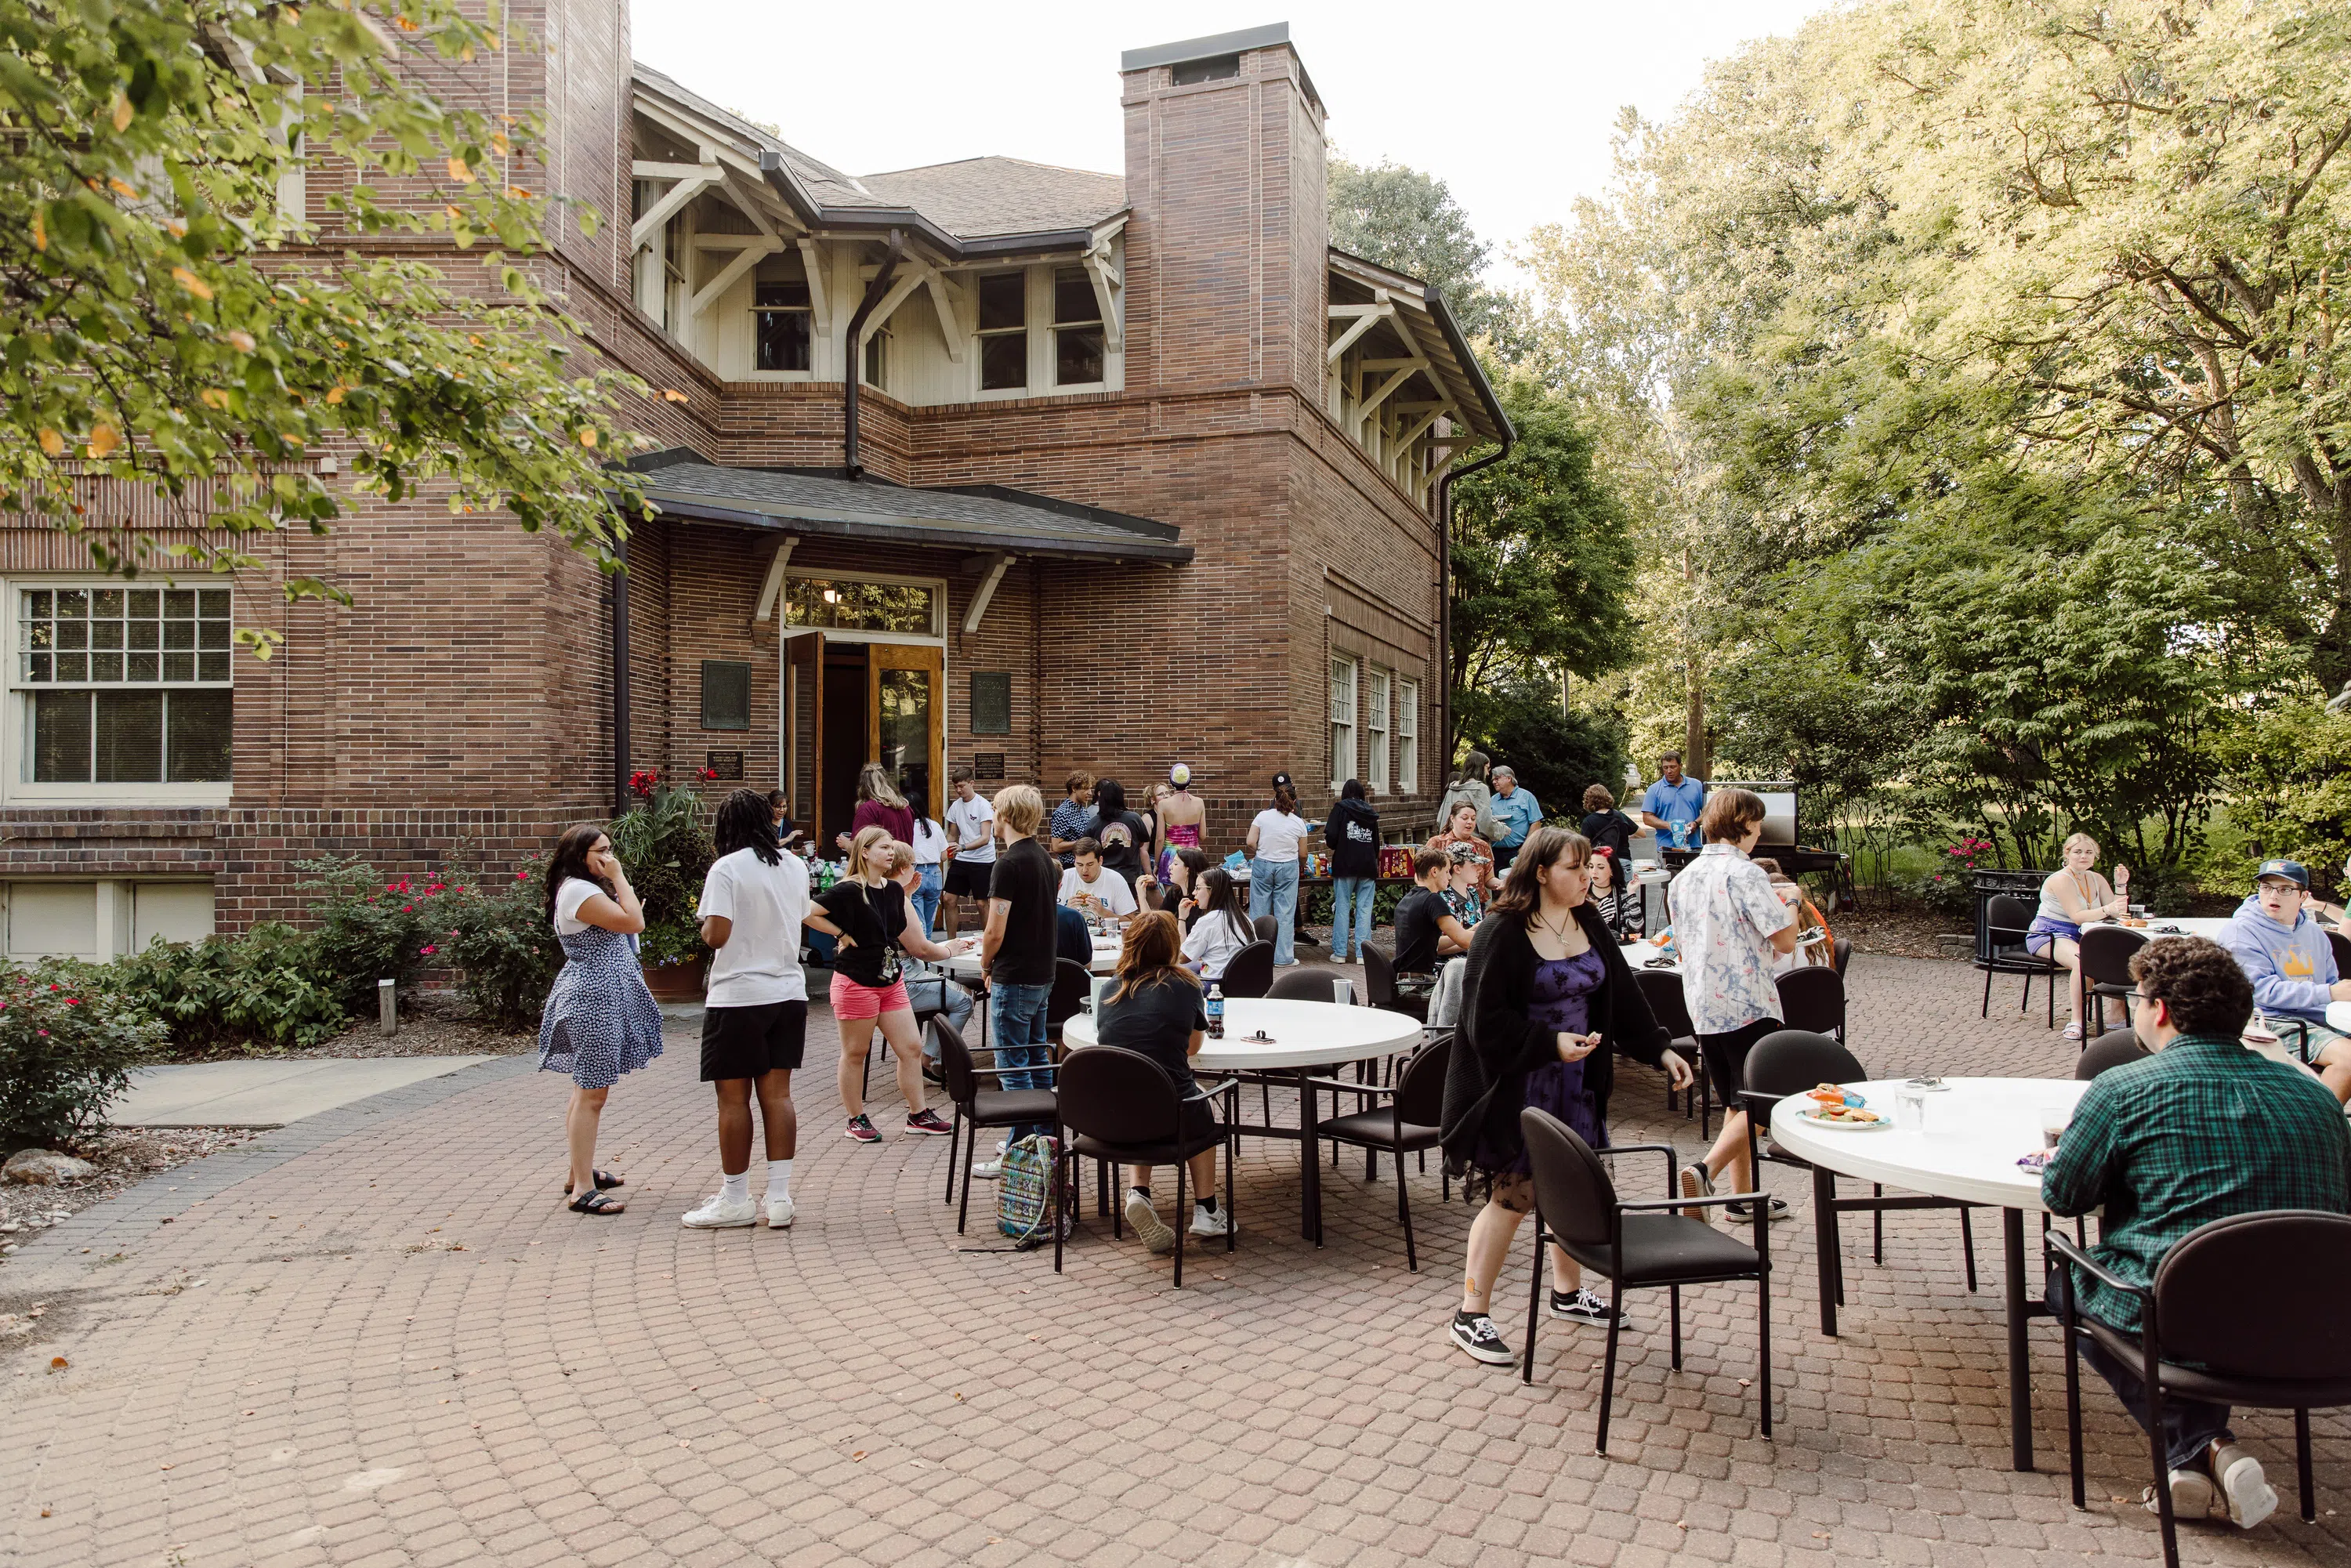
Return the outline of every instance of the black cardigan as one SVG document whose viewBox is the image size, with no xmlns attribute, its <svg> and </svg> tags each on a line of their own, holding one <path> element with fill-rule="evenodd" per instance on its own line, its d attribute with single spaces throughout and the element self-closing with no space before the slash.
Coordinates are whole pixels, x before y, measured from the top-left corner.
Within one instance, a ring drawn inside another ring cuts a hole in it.
<svg viewBox="0 0 2351 1568">
<path fill-rule="evenodd" d="M 1556 1030 L 1528 1017 L 1539 956 L 1520 920 L 1490 915 L 1475 928 L 1467 965 L 1460 1028 L 1448 1062 L 1440 1133 L 1448 1166 L 1458 1173 L 1466 1168 L 1482 1139 L 1490 1150 L 1515 1153 L 1522 1142 L 1518 1119 L 1524 1103 L 1524 1075 L 1545 1062 L 1557 1061 Z M 1613 1085 L 1613 1056 L 1618 1051 L 1647 1066 L 1659 1066 L 1670 1037 L 1657 1025 L 1613 936 L 1588 902 L 1576 907 L 1576 919 L 1603 963 L 1603 979 L 1590 1001 L 1591 1027 L 1603 1036 L 1602 1047 L 1584 1059 L 1584 1086 L 1604 1123 Z"/>
</svg>

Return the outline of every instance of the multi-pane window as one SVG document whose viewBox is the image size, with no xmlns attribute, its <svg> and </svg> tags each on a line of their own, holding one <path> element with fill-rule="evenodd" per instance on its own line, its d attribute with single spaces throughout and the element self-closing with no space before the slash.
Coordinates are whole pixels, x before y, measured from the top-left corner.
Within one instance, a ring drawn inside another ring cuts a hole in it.
<svg viewBox="0 0 2351 1568">
<path fill-rule="evenodd" d="M 1330 662 L 1330 743 L 1332 783 L 1334 789 L 1353 775 L 1355 761 L 1356 662 L 1351 658 L 1334 655 Z"/>
<path fill-rule="evenodd" d="M 1395 710 L 1395 774 L 1397 793 L 1408 795 L 1417 792 L 1417 737 L 1420 706 L 1420 686 L 1417 681 L 1400 679 L 1396 682 Z"/>
<path fill-rule="evenodd" d="M 878 390 L 887 390 L 887 376 L 889 361 L 890 333 L 887 328 L 872 328 L 865 341 L 862 357 L 862 382 Z"/>
<path fill-rule="evenodd" d="M 1054 273 L 1055 382 L 1060 386 L 1102 383 L 1105 378 L 1105 333 L 1100 303 L 1088 273 L 1081 267 L 1061 267 Z"/>
<path fill-rule="evenodd" d="M 1365 717 L 1368 747 L 1366 786 L 1370 791 L 1376 793 L 1385 791 L 1387 779 L 1390 723 L 1389 718 L 1390 676 L 1387 671 L 1373 668 L 1367 672 Z"/>
<path fill-rule="evenodd" d="M 1029 381 L 1027 316 L 1027 275 L 1019 271 L 981 277 L 977 285 L 977 334 L 979 340 L 980 384 L 983 391 L 1026 389 Z"/>
<path fill-rule="evenodd" d="M 23 697 L 24 780 L 34 783 L 154 784 L 225 782 L 230 779 L 232 718 L 230 593 L 225 589 L 130 588 L 20 589 L 16 606 L 19 646 L 14 681 Z"/>
<path fill-rule="evenodd" d="M 938 589 L 932 585 L 800 577 L 788 577 L 784 596 L 786 625 L 796 628 L 816 627 L 928 635 L 938 634 Z"/>
<path fill-rule="evenodd" d="M 810 287 L 805 281 L 761 281 L 755 285 L 756 367 L 759 371 L 804 372 L 811 370 L 812 304 Z"/>
</svg>

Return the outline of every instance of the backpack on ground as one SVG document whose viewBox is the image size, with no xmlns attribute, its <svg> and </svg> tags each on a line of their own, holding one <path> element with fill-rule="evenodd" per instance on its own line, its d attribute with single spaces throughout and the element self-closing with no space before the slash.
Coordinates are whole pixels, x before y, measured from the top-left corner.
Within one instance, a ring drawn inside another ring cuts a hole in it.
<svg viewBox="0 0 2351 1568">
<path fill-rule="evenodd" d="M 1030 1134 L 1011 1142 L 1001 1157 L 998 1222 L 999 1232 L 1012 1239 L 1017 1249 L 1025 1249 L 1051 1240 L 1055 1210 L 1054 1186 L 1061 1179 L 1058 1141 L 1047 1134 Z M 1065 1197 L 1060 1207 L 1063 1237 L 1067 1237 L 1075 1217 Z"/>
</svg>

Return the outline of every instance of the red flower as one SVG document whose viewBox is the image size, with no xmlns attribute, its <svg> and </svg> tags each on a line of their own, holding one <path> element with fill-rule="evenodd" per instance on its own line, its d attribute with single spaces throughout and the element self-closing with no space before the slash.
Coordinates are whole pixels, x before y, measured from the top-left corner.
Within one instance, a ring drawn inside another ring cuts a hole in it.
<svg viewBox="0 0 2351 1568">
<path fill-rule="evenodd" d="M 515 874 L 516 881 L 522 881 L 526 879 L 528 873 L 524 871 L 517 871 Z"/>
<path fill-rule="evenodd" d="M 413 905 L 403 905 L 400 912 L 403 914 L 413 913 Z"/>
<path fill-rule="evenodd" d="M 67 998 L 63 1004 L 68 1006 L 78 1005 L 79 998 Z"/>
<path fill-rule="evenodd" d="M 40 1037 L 47 1038 L 49 1032 L 45 1030 L 37 1030 L 37 1034 Z"/>
<path fill-rule="evenodd" d="M 420 947 L 420 956 L 433 956 L 437 950 L 434 945 L 426 945 Z"/>
<path fill-rule="evenodd" d="M 47 986 L 47 989 L 53 992 L 61 988 L 56 984 L 52 983 Z"/>
</svg>

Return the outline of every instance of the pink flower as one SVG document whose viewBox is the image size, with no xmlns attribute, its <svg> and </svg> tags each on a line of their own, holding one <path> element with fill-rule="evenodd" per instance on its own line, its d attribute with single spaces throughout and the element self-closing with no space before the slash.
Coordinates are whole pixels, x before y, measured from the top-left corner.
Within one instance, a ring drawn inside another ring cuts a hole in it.
<svg viewBox="0 0 2351 1568">
<path fill-rule="evenodd" d="M 413 904 L 402 906 L 401 913 L 405 914 L 413 913 Z"/>
<path fill-rule="evenodd" d="M 515 874 L 516 881 L 521 881 L 525 880 L 527 876 L 527 873 L 523 871 L 517 871 Z"/>
<path fill-rule="evenodd" d="M 49 1032 L 45 1030 L 37 1030 L 37 1034 L 42 1038 L 47 1038 Z"/>
<path fill-rule="evenodd" d="M 64 1004 L 68 1006 L 78 1005 L 79 998 L 67 998 Z"/>
<path fill-rule="evenodd" d="M 424 945 L 420 949 L 420 956 L 432 956 L 438 950 L 434 945 Z"/>
</svg>

